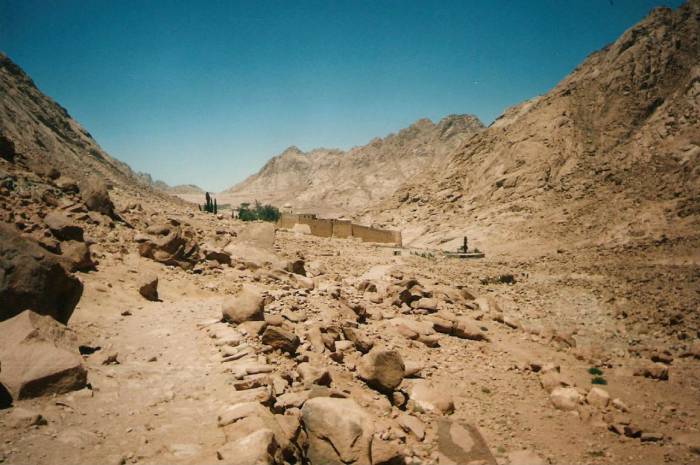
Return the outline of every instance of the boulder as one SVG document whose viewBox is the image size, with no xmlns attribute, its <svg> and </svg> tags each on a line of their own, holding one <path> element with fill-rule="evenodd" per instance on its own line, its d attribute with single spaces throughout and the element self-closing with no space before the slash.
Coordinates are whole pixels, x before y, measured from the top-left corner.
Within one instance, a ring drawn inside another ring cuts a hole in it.
<svg viewBox="0 0 700 465">
<path fill-rule="evenodd" d="M 662 363 L 657 363 L 649 362 L 638 368 L 634 371 L 634 376 L 643 376 L 649 378 L 661 380 L 668 380 L 669 372 L 669 367 Z"/>
<path fill-rule="evenodd" d="M 55 237 L 60 240 L 83 241 L 83 229 L 79 226 L 70 218 L 63 213 L 58 211 L 49 212 L 44 219 L 44 222 Z"/>
<path fill-rule="evenodd" d="M 92 176 L 81 181 L 80 186 L 80 194 L 86 206 L 89 210 L 101 213 L 114 219 L 118 219 L 115 210 L 114 205 L 111 200 L 105 182 L 96 176 Z"/>
<path fill-rule="evenodd" d="M 410 307 L 414 309 L 425 310 L 431 312 L 437 311 L 438 307 L 438 303 L 437 299 L 433 298 L 427 298 L 423 297 L 411 303 Z"/>
<path fill-rule="evenodd" d="M 315 366 L 307 362 L 297 365 L 297 371 L 302 381 L 306 385 L 313 385 L 313 384 L 329 386 L 331 383 L 331 376 L 327 368 Z"/>
<path fill-rule="evenodd" d="M 95 264 L 91 256 L 89 245 L 84 242 L 72 241 L 65 241 L 60 244 L 61 255 L 68 261 L 70 267 L 70 271 L 84 271 L 82 272 L 90 271 L 95 269 Z"/>
<path fill-rule="evenodd" d="M 567 411 L 576 410 L 582 399 L 581 394 L 575 388 L 567 387 L 560 387 L 554 389 L 550 394 L 550 399 L 556 409 Z"/>
<path fill-rule="evenodd" d="M 1 383 L 0 384 L 0 409 L 2 409 L 9 408 L 12 404 L 12 397 L 11 395 L 5 386 Z"/>
<path fill-rule="evenodd" d="M 423 441 L 425 437 L 425 425 L 421 420 L 414 416 L 406 413 L 402 413 L 397 419 L 400 426 L 404 431 L 408 433 L 412 433 L 419 441 Z"/>
<path fill-rule="evenodd" d="M 2 363 L 0 374 L 0 380 L 14 400 L 67 392 L 83 388 L 86 384 L 87 374 L 78 351 L 77 339 L 71 330 L 49 317 L 27 310 L 6 321 L 0 323 L 0 359 Z"/>
<path fill-rule="evenodd" d="M 147 233 L 151 235 L 147 240 L 140 242 L 139 247 L 139 254 L 144 257 L 153 259 L 153 260 L 166 265 L 177 266 L 183 269 L 191 269 L 200 259 L 200 254 L 199 247 L 194 238 L 194 234 L 191 230 L 182 228 L 177 220 L 172 219 L 167 223 L 148 228 Z"/>
<path fill-rule="evenodd" d="M 367 382 L 367 384 L 381 392 L 390 392 L 400 385 L 403 379 L 405 370 L 405 365 L 399 352 L 394 350 L 389 350 L 380 347 L 376 347 L 361 358 L 358 367 L 358 376 L 362 379 Z"/>
<path fill-rule="evenodd" d="M 308 447 L 305 452 L 307 461 L 313 464 L 340 464 L 371 465 L 371 445 L 374 432 L 374 419 L 366 412 L 352 399 L 325 397 L 314 397 L 305 402 L 302 411 L 302 423 L 307 435 Z"/>
<path fill-rule="evenodd" d="M 342 329 L 343 334 L 347 340 L 351 341 L 354 345 L 357 350 L 363 353 L 367 353 L 373 348 L 374 342 L 368 337 L 356 328 L 349 326 L 344 326 Z"/>
<path fill-rule="evenodd" d="M 228 407 L 219 414 L 218 421 L 220 427 L 222 427 L 228 444 L 220 449 L 220 454 L 225 460 L 232 455 L 237 448 L 235 444 L 252 434 L 262 430 L 271 432 L 274 440 L 275 448 L 267 450 L 275 459 L 275 463 L 282 463 L 282 455 L 293 463 L 300 460 L 291 460 L 299 455 L 298 451 L 286 427 L 290 426 L 285 422 L 283 425 L 269 409 L 258 402 L 239 403 Z M 268 435 L 260 438 L 262 443 L 270 445 L 270 439 Z M 239 463 L 258 463 L 254 461 L 249 462 L 244 461 Z"/>
<path fill-rule="evenodd" d="M 453 397 L 442 388 L 435 386 L 429 382 L 421 380 L 413 383 L 408 387 L 407 392 L 409 399 L 407 405 L 410 410 L 421 413 L 434 413 L 446 415 L 454 412 L 455 407 Z"/>
<path fill-rule="evenodd" d="M 587 393 L 586 400 L 588 404 L 596 407 L 603 408 L 607 407 L 610 401 L 610 397 L 607 391 L 598 387 L 594 387 Z"/>
<path fill-rule="evenodd" d="M 236 240 L 227 245 L 222 251 L 231 256 L 232 263 L 238 263 L 250 270 L 254 270 L 266 267 L 276 269 L 281 269 L 285 267 L 285 262 L 278 256 L 270 250 L 253 246 L 247 243 Z"/>
<path fill-rule="evenodd" d="M 404 465 L 407 463 L 405 453 L 407 450 L 406 446 L 395 441 L 384 440 L 378 437 L 372 439 L 371 448 L 372 465 Z"/>
<path fill-rule="evenodd" d="M 4 135 L 0 134 L 0 157 L 10 162 L 13 162 L 17 154 L 14 142 L 9 138 Z"/>
<path fill-rule="evenodd" d="M 0 224 L 0 303 L 0 321 L 13 317 L 26 309 L 31 309 L 40 314 L 49 315 L 62 323 L 67 323 L 83 293 L 83 284 L 67 271 L 66 260 L 47 251 L 37 244 L 19 235 L 15 229 L 8 225 Z"/>
<path fill-rule="evenodd" d="M 158 301 L 159 299 L 157 287 L 158 287 L 158 278 L 155 274 L 151 273 L 144 273 L 139 279 L 137 285 L 138 291 L 141 296 L 150 301 Z"/>
<path fill-rule="evenodd" d="M 79 192 L 79 187 L 76 181 L 69 177 L 65 176 L 61 176 L 55 181 L 55 185 L 61 190 L 68 193 L 74 193 L 74 194 Z"/>
<path fill-rule="evenodd" d="M 262 321 L 264 316 L 264 300 L 262 294 L 258 291 L 248 286 L 244 286 L 238 294 L 226 300 L 222 307 L 223 320 L 239 324 L 248 321 Z"/>
<path fill-rule="evenodd" d="M 489 341 L 489 339 L 479 326 L 476 321 L 466 317 L 456 317 L 452 331 L 452 335 L 461 338 L 478 341 Z"/>
<path fill-rule="evenodd" d="M 263 333 L 262 338 L 262 343 L 270 346 L 274 348 L 293 355 L 300 344 L 300 338 L 291 331 L 282 327 L 268 326 Z"/>
<path fill-rule="evenodd" d="M 217 450 L 217 458 L 224 461 L 228 465 L 274 465 L 281 462 L 274 457 L 279 454 L 279 446 L 276 441 L 273 431 L 266 429 L 259 429 L 235 441 L 229 442 Z"/>
</svg>

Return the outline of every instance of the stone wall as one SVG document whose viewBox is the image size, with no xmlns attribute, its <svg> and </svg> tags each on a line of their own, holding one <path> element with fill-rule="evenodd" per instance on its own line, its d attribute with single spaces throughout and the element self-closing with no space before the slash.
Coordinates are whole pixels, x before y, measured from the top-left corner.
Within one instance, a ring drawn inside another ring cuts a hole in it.
<svg viewBox="0 0 700 465">
<path fill-rule="evenodd" d="M 365 242 L 390 243 L 396 244 L 400 246 L 402 242 L 401 234 L 400 231 L 386 230 L 368 227 L 360 225 L 352 224 L 352 236 L 361 238 Z"/>
<path fill-rule="evenodd" d="M 357 237 L 366 242 L 388 243 L 400 246 L 402 245 L 401 231 L 385 230 L 354 224 L 348 220 L 326 219 L 317 218 L 315 214 L 295 214 L 283 213 L 277 223 L 278 228 L 291 229 L 297 224 L 303 224 L 308 225 L 312 235 L 323 237 L 335 237 L 340 238 Z"/>
<path fill-rule="evenodd" d="M 352 230 L 353 224 L 348 220 L 331 220 L 333 227 L 333 237 L 344 238 L 350 237 L 353 235 Z"/>
</svg>

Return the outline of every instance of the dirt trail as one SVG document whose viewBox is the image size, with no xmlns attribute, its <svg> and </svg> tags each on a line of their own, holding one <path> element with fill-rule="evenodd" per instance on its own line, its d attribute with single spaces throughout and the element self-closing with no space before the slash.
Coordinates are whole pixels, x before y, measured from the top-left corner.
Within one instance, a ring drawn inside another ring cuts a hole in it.
<svg viewBox="0 0 700 465">
<path fill-rule="evenodd" d="M 76 311 L 71 325 L 78 333 L 83 344 L 101 349 L 86 357 L 92 393 L 89 389 L 49 399 L 39 399 L 22 403 L 25 408 L 37 407 L 48 420 L 48 426 L 26 432 L 10 449 L 22 452 L 11 457 L 11 463 L 97 463 L 126 461 L 144 463 L 211 463 L 216 461 L 215 449 L 225 440 L 216 423 L 217 411 L 224 406 L 231 387 L 211 339 L 197 327 L 197 323 L 220 316 L 220 296 L 180 297 L 189 284 L 176 279 L 162 283 L 163 302 L 146 302 L 129 285 L 129 273 L 118 266 L 111 266 L 108 271 L 87 275 L 85 297 Z M 116 353 L 119 364 L 102 365 L 103 360 Z"/>
</svg>

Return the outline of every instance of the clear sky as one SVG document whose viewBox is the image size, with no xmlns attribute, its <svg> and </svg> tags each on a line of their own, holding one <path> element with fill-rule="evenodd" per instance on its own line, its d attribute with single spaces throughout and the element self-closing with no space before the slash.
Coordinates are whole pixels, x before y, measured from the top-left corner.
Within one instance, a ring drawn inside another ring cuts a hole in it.
<svg viewBox="0 0 700 465">
<path fill-rule="evenodd" d="M 289 1 L 39 0 L 0 0 L 0 47 L 32 77 L 40 89 L 64 106 L 111 155 L 170 184 L 193 183 L 218 192 L 257 171 L 269 158 L 292 144 L 306 150 L 321 146 L 347 148 L 393 132 L 424 116 L 436 121 L 450 113 L 474 113 L 487 125 L 506 107 L 547 91 L 590 53 L 611 42 L 657 5 L 679 6 L 679 0 L 626 0 L 336 1 Z"/>
</svg>

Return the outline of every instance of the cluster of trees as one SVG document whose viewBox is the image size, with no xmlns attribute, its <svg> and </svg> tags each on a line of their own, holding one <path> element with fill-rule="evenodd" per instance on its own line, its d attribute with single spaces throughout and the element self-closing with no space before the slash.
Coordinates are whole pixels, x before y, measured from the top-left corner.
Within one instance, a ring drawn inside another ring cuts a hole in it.
<svg viewBox="0 0 700 465">
<path fill-rule="evenodd" d="M 259 220 L 272 222 L 276 222 L 281 216 L 279 209 L 269 204 L 263 205 L 259 202 L 257 200 L 252 208 L 247 202 L 240 205 L 238 217 L 243 221 L 252 221 Z"/>
</svg>

